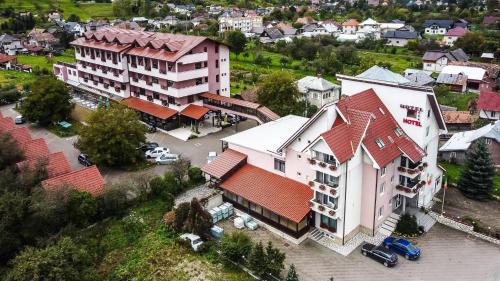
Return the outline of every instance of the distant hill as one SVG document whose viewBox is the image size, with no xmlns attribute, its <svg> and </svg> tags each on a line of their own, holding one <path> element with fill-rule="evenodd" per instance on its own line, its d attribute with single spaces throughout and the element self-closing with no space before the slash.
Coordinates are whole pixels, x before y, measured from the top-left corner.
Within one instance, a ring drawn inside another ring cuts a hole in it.
<svg viewBox="0 0 500 281">
<path fill-rule="evenodd" d="M 18 11 L 31 11 L 35 14 L 40 11 L 45 12 L 49 10 L 56 9 L 61 10 L 65 18 L 72 14 L 78 15 L 82 20 L 86 20 L 90 18 L 113 18 L 112 3 L 86 3 L 84 2 L 77 4 L 72 0 L 4 0 L 0 2 L 0 9 L 11 7 Z"/>
</svg>

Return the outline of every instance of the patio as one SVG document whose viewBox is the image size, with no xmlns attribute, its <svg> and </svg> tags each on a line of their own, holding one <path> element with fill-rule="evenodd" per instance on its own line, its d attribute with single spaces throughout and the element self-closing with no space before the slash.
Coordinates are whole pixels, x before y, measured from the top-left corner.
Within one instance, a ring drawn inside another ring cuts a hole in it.
<svg viewBox="0 0 500 281">
<path fill-rule="evenodd" d="M 222 127 L 213 127 L 211 121 L 207 120 L 203 120 L 205 121 L 200 121 L 198 124 L 198 133 L 194 133 L 193 126 L 185 125 L 173 130 L 167 131 L 167 135 L 168 134 L 178 139 L 185 141 L 189 140 L 191 136 L 201 137 L 206 136 L 210 134 L 218 132 L 222 130 Z"/>
</svg>

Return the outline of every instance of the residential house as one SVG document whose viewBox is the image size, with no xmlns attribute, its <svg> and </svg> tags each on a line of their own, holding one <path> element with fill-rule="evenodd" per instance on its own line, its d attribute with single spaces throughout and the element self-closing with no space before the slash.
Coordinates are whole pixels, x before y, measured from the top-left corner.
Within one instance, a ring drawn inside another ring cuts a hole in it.
<svg viewBox="0 0 500 281">
<path fill-rule="evenodd" d="M 467 131 L 471 130 L 473 122 L 478 118 L 469 111 L 443 111 L 443 117 L 446 124 L 448 130 L 448 134 L 445 139 L 449 139 L 453 133 Z M 444 136 L 446 135 L 441 135 Z"/>
<path fill-rule="evenodd" d="M 486 78 L 486 71 L 483 69 L 478 67 L 474 67 L 454 65 L 449 65 L 442 68 L 441 74 L 446 75 L 462 75 L 466 77 L 467 90 L 472 91 L 477 91 L 480 89 L 480 85 L 484 83 L 484 79 Z"/>
<path fill-rule="evenodd" d="M 406 31 L 395 30 L 397 31 L 388 31 L 383 34 L 383 39 L 387 40 L 386 45 L 393 46 L 401 47 L 405 47 L 408 43 L 409 41 L 418 39 L 420 35 L 416 32 Z"/>
<path fill-rule="evenodd" d="M 471 151 L 477 143 L 479 141 L 483 141 L 486 143 L 494 164 L 498 168 L 500 168 L 500 121 L 495 121 L 495 123 L 487 125 L 478 129 L 469 131 L 455 133 L 451 137 L 439 150 L 439 155 L 441 159 L 452 163 L 456 163 L 461 165 L 465 164 L 467 153 Z"/>
<path fill-rule="evenodd" d="M 297 86 L 301 94 L 303 99 L 307 100 L 310 104 L 314 105 L 320 108 L 326 104 L 331 102 L 336 101 L 340 98 L 340 86 L 326 80 L 319 75 L 315 77 L 313 76 L 307 76 L 297 81 Z"/>
<path fill-rule="evenodd" d="M 492 91 L 481 91 L 480 94 L 479 99 L 477 103 L 477 109 L 479 112 L 479 118 L 495 121 L 496 120 L 500 120 L 500 93 Z"/>
<path fill-rule="evenodd" d="M 486 26 L 494 26 L 500 23 L 500 16 L 485 16 L 483 19 L 482 24 Z"/>
<path fill-rule="evenodd" d="M 254 28 L 258 28 L 263 27 L 263 21 L 261 16 L 240 16 L 236 17 L 230 16 L 222 16 L 218 18 L 219 24 L 219 32 L 223 33 L 230 30 L 239 30 L 244 33 L 248 33 Z"/>
<path fill-rule="evenodd" d="M 460 27 L 464 29 L 468 29 L 467 30 L 470 28 L 470 24 L 467 20 L 463 19 L 461 19 L 457 20 L 454 24 L 454 27 Z"/>
<path fill-rule="evenodd" d="M 455 73 L 457 74 L 447 73 L 441 72 L 437 78 L 436 80 L 436 84 L 442 84 L 448 86 L 451 91 L 462 93 L 466 91 L 467 89 L 467 77 L 468 76 L 463 73 Z"/>
<path fill-rule="evenodd" d="M 469 58 L 462 49 L 457 49 L 450 51 L 427 51 L 424 55 L 422 59 L 423 63 L 423 70 L 435 72 L 441 72 L 441 70 L 451 62 L 457 61 L 464 62 L 468 61 Z"/>
<path fill-rule="evenodd" d="M 367 19 L 359 24 L 360 29 L 361 28 L 366 28 L 364 27 L 370 28 L 374 30 L 380 30 L 380 23 L 370 18 Z"/>
<path fill-rule="evenodd" d="M 17 64 L 17 60 L 16 56 L 14 56 L 3 54 L 0 53 L 0 69 L 7 70 L 14 69 L 15 64 Z"/>
<path fill-rule="evenodd" d="M 454 46 L 455 42 L 460 38 L 464 36 L 468 31 L 468 30 L 462 27 L 455 27 L 447 31 L 443 39 L 443 43 L 447 46 Z"/>
<path fill-rule="evenodd" d="M 425 34 L 432 35 L 444 35 L 448 30 L 452 28 L 454 24 L 452 20 L 425 20 L 423 24 L 423 26 L 425 29 Z"/>
<path fill-rule="evenodd" d="M 405 22 L 397 21 L 391 21 L 393 22 L 385 23 L 380 23 L 380 29 L 382 34 L 383 34 L 390 31 L 395 31 L 405 27 Z M 413 31 L 415 30 L 411 30 L 409 31 Z"/>
<path fill-rule="evenodd" d="M 69 33 L 73 33 L 76 36 L 82 36 L 85 31 L 85 29 L 84 25 L 81 24 L 76 22 L 65 22 L 63 26 L 63 30 Z"/>
<path fill-rule="evenodd" d="M 176 5 L 173 12 L 185 15 L 190 14 L 196 10 L 196 9 L 194 5 Z"/>
<path fill-rule="evenodd" d="M 6 34 L 4 34 L 0 36 L 0 51 L 8 55 L 15 55 L 19 53 L 19 52 L 23 52 L 25 48 L 24 47 L 22 43 L 21 39 L 18 38 L 14 36 Z"/>
<path fill-rule="evenodd" d="M 303 25 L 315 24 L 318 22 L 311 17 L 309 16 L 305 17 L 299 18 L 295 22 Z"/>
<path fill-rule="evenodd" d="M 283 34 L 281 33 L 279 29 L 275 28 L 264 28 L 263 32 L 260 35 L 260 42 L 265 44 L 268 43 L 273 43 L 280 40 L 284 38 Z"/>
<path fill-rule="evenodd" d="M 51 50 L 55 47 L 59 45 L 59 39 L 58 39 L 52 34 L 48 32 L 44 29 L 38 29 L 34 28 L 28 35 L 28 44 L 32 47 L 38 47 L 47 50 Z"/>
<path fill-rule="evenodd" d="M 395 214 L 403 214 L 409 208 L 427 207 L 441 187 L 442 170 L 437 166 L 437 154 L 439 134 L 446 131 L 436 99 L 431 88 L 405 87 L 392 83 L 342 75 L 337 75 L 342 84 L 342 97 L 339 101 L 326 104 L 311 118 L 290 115 L 222 139 L 225 151 L 213 161 L 202 168 L 213 184 L 223 190 L 223 200 L 230 202 L 242 212 L 248 213 L 265 227 L 294 243 L 300 243 L 306 239 L 311 228 L 330 244 L 340 247 L 349 243 L 361 244 L 362 236 L 390 235 L 386 220 Z"/>
<path fill-rule="evenodd" d="M 61 21 L 62 17 L 60 13 L 57 11 L 50 11 L 47 16 L 47 20 L 50 22 L 54 22 Z"/>
<path fill-rule="evenodd" d="M 405 78 L 409 80 L 411 84 L 419 86 L 433 86 L 435 82 L 435 79 L 431 77 L 428 73 L 429 72 L 421 71 L 420 69 L 420 71 L 406 75 L 405 74 Z"/>
<path fill-rule="evenodd" d="M 482 90 L 491 90 L 495 89 L 497 85 L 500 85 L 500 65 L 493 63 L 486 63 L 467 61 L 451 61 L 449 65 L 465 66 L 470 67 L 481 68 L 486 71 L 486 76 L 483 80 L 483 84 L 480 85 Z"/>
<path fill-rule="evenodd" d="M 97 20 L 99 21 L 94 21 L 88 22 L 85 26 L 85 32 L 90 31 L 96 31 L 102 28 L 110 27 L 111 26 L 109 22 L 106 20 Z"/>
<path fill-rule="evenodd" d="M 342 33 L 349 35 L 355 35 L 358 30 L 359 26 L 359 22 L 355 19 L 350 19 L 345 22 L 342 23 Z"/>
<path fill-rule="evenodd" d="M 332 21 L 333 20 L 327 20 L 320 22 L 320 24 L 329 34 L 333 34 L 339 32 L 339 30 L 341 27 L 341 23 L 337 23 Z"/>
<path fill-rule="evenodd" d="M 305 25 L 301 28 L 302 32 L 301 35 L 305 37 L 313 37 L 321 35 L 330 35 L 330 33 L 322 26 L 318 24 L 307 24 L 309 25 Z"/>
</svg>

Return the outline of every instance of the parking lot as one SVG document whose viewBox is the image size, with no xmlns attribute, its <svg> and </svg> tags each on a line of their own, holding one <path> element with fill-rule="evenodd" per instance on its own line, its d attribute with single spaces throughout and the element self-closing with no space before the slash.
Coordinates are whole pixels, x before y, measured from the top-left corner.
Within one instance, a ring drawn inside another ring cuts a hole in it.
<svg viewBox="0 0 500 281">
<path fill-rule="evenodd" d="M 295 265 L 302 281 L 328 281 L 332 276 L 335 281 L 344 280 L 433 280 L 448 280 L 487 281 L 500 280 L 500 248 L 490 243 L 483 241 L 437 223 L 430 231 L 423 236 L 415 240 L 417 244 L 422 250 L 422 255 L 420 259 L 415 261 L 408 261 L 400 256 L 398 265 L 393 268 L 386 268 L 381 264 L 361 254 L 360 247 L 345 257 L 326 248 L 311 240 L 307 240 L 299 245 L 294 245 L 264 229 L 253 231 L 245 230 L 252 238 L 265 242 L 270 241 L 286 253 L 286 263 Z M 235 231 L 231 221 L 222 222 L 225 232 Z"/>
</svg>

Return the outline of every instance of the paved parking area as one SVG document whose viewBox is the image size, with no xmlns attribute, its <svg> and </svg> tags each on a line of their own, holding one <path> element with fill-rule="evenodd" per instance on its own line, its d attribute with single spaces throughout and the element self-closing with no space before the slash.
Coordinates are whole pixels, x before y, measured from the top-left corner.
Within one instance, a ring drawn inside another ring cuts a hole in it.
<svg viewBox="0 0 500 281">
<path fill-rule="evenodd" d="M 490 243 L 470 237 L 463 233 L 437 223 L 427 234 L 417 239 L 418 246 L 422 248 L 422 257 L 416 261 L 408 261 L 400 257 L 400 262 L 395 268 L 386 268 L 381 264 L 360 254 L 360 247 L 345 257 L 326 248 L 311 240 L 307 240 L 299 245 L 290 244 L 266 230 L 261 229 L 254 231 L 244 230 L 254 238 L 266 242 L 271 241 L 286 253 L 286 264 L 294 263 L 302 281 L 328 281 L 332 276 L 334 281 L 345 280 L 429 280 L 446 280 L 489 281 L 500 280 L 500 248 Z M 222 224 L 226 232 L 236 230 L 231 225 L 232 221 L 227 221 Z"/>
</svg>

